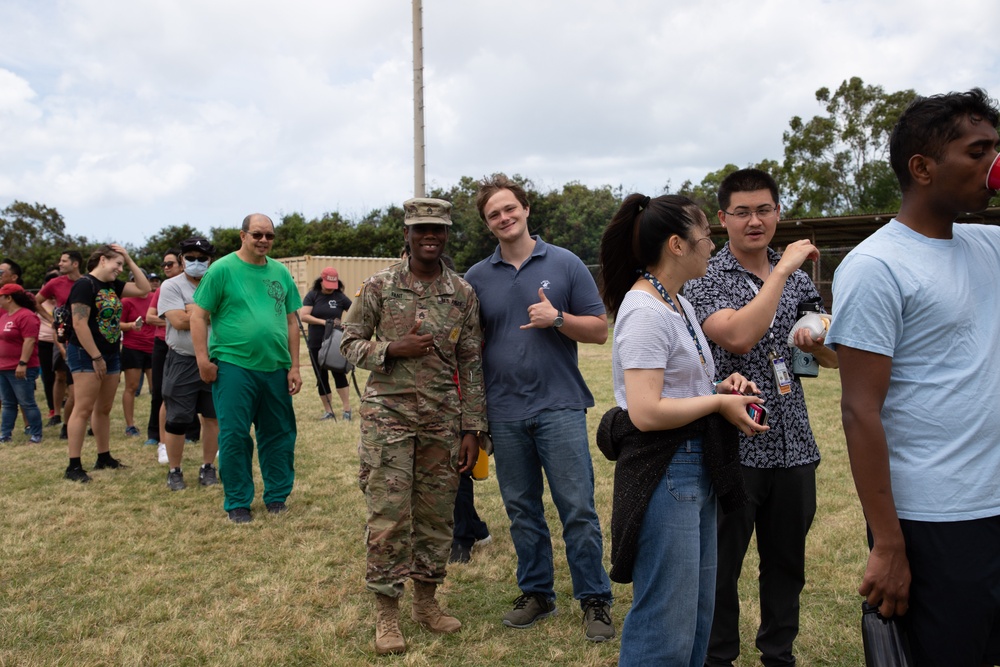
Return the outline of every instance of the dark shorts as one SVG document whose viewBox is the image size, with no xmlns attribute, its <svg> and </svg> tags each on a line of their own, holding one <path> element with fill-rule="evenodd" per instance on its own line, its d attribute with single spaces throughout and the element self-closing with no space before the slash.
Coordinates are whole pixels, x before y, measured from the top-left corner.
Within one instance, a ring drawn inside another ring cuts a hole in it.
<svg viewBox="0 0 1000 667">
<path fill-rule="evenodd" d="M 908 630 L 916 665 L 978 666 L 983 663 L 1000 665 L 1000 530 L 1000 516 L 976 520 L 938 523 L 900 520 L 912 575 L 908 613 L 902 617 Z"/>
<path fill-rule="evenodd" d="M 198 412 L 206 418 L 217 419 L 213 399 L 211 386 L 203 381 L 200 376 L 196 358 L 180 354 L 170 349 L 164 365 L 162 389 L 163 402 L 166 407 L 166 421 L 178 424 L 188 424 L 196 420 Z"/>
<path fill-rule="evenodd" d="M 129 348 L 123 347 L 121 353 L 121 366 L 123 370 L 138 369 L 144 370 L 152 368 L 152 353 Z"/>
<path fill-rule="evenodd" d="M 92 359 L 83 348 L 70 343 L 66 345 L 67 353 L 66 363 L 72 373 L 93 373 L 94 371 Z M 106 365 L 106 375 L 119 374 L 121 370 L 119 353 L 115 353 L 103 355 Z"/>
</svg>

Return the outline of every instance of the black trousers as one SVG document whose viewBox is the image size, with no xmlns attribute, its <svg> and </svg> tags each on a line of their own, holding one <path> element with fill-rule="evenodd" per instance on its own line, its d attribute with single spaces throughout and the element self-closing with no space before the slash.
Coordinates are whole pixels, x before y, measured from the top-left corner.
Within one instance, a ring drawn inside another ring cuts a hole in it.
<svg viewBox="0 0 1000 667">
<path fill-rule="evenodd" d="M 471 548 L 477 540 L 485 539 L 490 533 L 486 523 L 481 520 L 474 506 L 474 484 L 470 473 L 462 473 L 460 477 L 459 485 L 454 510 L 454 524 L 453 542 Z"/>
<path fill-rule="evenodd" d="M 162 402 L 162 386 L 164 366 L 169 348 L 164 339 L 155 338 L 152 356 L 152 381 L 150 389 L 151 398 L 150 413 L 147 425 L 147 438 L 162 443 L 162 435 L 159 428 L 159 413 Z M 188 440 L 196 441 L 200 440 L 201 424 L 195 413 L 185 436 Z"/>
<path fill-rule="evenodd" d="M 41 376 L 48 409 L 51 411 L 55 409 L 54 403 L 53 388 L 55 374 L 53 366 L 54 343 L 47 341 L 38 340 L 37 345 Z M 59 406 L 60 413 L 62 408 Z"/>
<path fill-rule="evenodd" d="M 805 582 L 805 541 L 816 511 L 815 463 L 791 468 L 758 469 L 742 466 L 749 501 L 748 506 L 727 515 L 719 513 L 718 532 L 718 563 L 715 611 L 706 664 L 712 667 L 732 665 L 740 653 L 738 581 L 751 536 L 756 531 L 760 564 L 759 575 L 760 625 L 756 640 L 762 663 L 767 667 L 794 665 L 793 644 L 799 630 L 799 597 Z"/>
</svg>

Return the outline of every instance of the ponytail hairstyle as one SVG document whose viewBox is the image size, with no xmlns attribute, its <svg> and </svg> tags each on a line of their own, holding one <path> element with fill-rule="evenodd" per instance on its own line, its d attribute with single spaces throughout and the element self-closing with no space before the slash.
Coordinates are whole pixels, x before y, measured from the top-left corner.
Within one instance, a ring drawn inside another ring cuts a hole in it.
<svg viewBox="0 0 1000 667">
<path fill-rule="evenodd" d="M 615 317 L 626 294 L 631 288 L 642 271 L 655 266 L 659 263 L 667 240 L 674 235 L 691 241 L 691 229 L 703 223 L 704 214 L 691 199 L 678 195 L 665 195 L 653 198 L 639 194 L 632 194 L 625 199 L 603 234 L 599 251 L 599 267 L 602 300 L 608 312 Z"/>
</svg>

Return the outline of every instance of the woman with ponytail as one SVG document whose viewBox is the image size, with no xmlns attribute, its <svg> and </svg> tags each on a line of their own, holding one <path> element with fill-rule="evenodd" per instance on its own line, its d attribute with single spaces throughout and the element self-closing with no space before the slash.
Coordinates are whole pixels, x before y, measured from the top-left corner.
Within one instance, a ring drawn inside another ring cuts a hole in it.
<svg viewBox="0 0 1000 667">
<path fill-rule="evenodd" d="M 603 417 L 597 442 L 607 457 L 616 461 L 612 535 L 612 580 L 633 584 L 633 603 L 622 628 L 619 664 L 623 667 L 652 664 L 702 666 L 705 659 L 714 606 L 716 557 L 716 507 L 731 511 L 746 501 L 739 465 L 737 430 L 750 434 L 768 429 L 749 417 L 746 405 L 759 402 L 756 385 L 737 373 L 714 385 L 715 366 L 708 345 L 691 305 L 678 293 L 686 281 L 704 276 L 713 247 L 705 214 L 689 199 L 672 195 L 653 198 L 635 193 L 627 197 L 603 235 L 600 251 L 603 302 L 615 319 L 612 365 L 616 406 Z"/>
</svg>

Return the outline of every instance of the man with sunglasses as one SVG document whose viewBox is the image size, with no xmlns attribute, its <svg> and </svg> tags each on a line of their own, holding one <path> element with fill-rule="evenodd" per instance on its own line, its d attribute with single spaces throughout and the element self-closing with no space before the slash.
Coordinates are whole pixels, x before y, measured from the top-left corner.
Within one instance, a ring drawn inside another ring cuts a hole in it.
<svg viewBox="0 0 1000 667">
<path fill-rule="evenodd" d="M 202 462 L 198 477 L 202 487 L 217 484 L 217 473 L 214 463 L 218 448 L 218 422 L 212 396 L 212 387 L 201 379 L 190 330 L 190 314 L 195 292 L 207 270 L 216 249 L 206 238 L 194 237 L 180 243 L 180 255 L 183 259 L 183 273 L 165 281 L 158 297 L 158 315 L 166 321 L 166 342 L 168 349 L 163 369 L 162 394 L 166 411 L 164 427 L 164 437 L 169 465 L 167 485 L 172 492 L 186 488 L 181 467 L 186 434 L 198 420 L 199 413 L 204 420 L 202 431 Z"/>
<path fill-rule="evenodd" d="M 730 174 L 720 183 L 718 219 L 729 235 L 727 244 L 711 259 L 705 276 L 686 285 L 684 294 L 694 306 L 711 345 L 718 380 L 738 371 L 757 383 L 765 399 L 770 430 L 750 437 L 740 434 L 741 463 L 750 503 L 738 511 L 719 516 L 717 577 L 715 609 L 706 666 L 732 665 L 740 652 L 738 579 L 751 536 L 756 531 L 760 565 L 759 588 L 761 623 L 755 640 L 764 666 L 794 665 L 793 644 L 799 628 L 799 596 L 805 581 L 805 540 L 816 510 L 815 470 L 821 457 L 810 427 L 801 382 L 792 375 L 792 349 L 787 342 L 801 302 L 820 302 L 820 295 L 801 266 L 808 259 L 818 259 L 819 251 L 808 239 L 792 242 L 781 255 L 769 247 L 778 223 L 780 211 L 777 182 L 767 173 L 756 169 L 743 169 Z M 794 337 L 795 347 L 814 356 L 822 367 L 837 368 L 836 354 L 802 329 Z"/>
<path fill-rule="evenodd" d="M 224 508 L 233 523 L 249 523 L 252 519 L 250 507 L 255 495 L 252 468 L 254 442 L 249 433 L 253 424 L 264 487 L 263 500 L 269 514 L 282 514 L 294 482 L 294 449 L 297 432 L 292 397 L 302 388 L 299 365 L 299 336 L 296 313 L 302 304 L 298 289 L 286 266 L 268 257 L 274 242 L 274 226 L 269 216 L 254 213 L 244 218 L 240 235 L 242 245 L 237 251 L 211 263 L 196 291 L 190 314 L 191 335 L 201 379 L 210 384 L 219 425 L 219 468 L 225 496 Z"/>
</svg>

